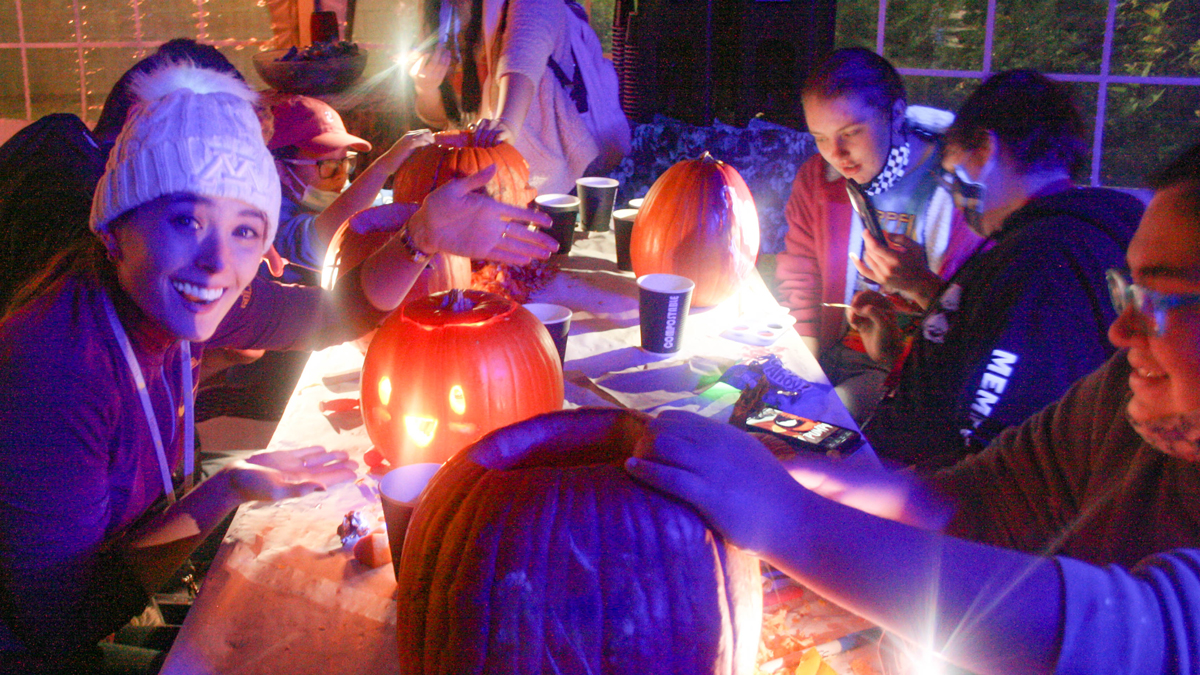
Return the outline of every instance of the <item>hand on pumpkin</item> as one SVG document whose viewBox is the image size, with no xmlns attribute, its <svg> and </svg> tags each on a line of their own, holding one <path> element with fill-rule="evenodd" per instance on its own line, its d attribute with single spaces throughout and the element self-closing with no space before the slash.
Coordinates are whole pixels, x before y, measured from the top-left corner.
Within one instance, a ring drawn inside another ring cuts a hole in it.
<svg viewBox="0 0 1200 675">
<path fill-rule="evenodd" d="M 851 260 L 861 275 L 890 290 L 899 293 L 926 308 L 942 286 L 941 277 L 928 269 L 924 251 L 920 244 L 902 234 L 884 233 L 888 241 L 888 246 L 881 245 L 864 230 L 864 256 L 862 260 L 851 253 Z"/>
<path fill-rule="evenodd" d="M 301 496 L 343 482 L 354 480 L 357 463 L 349 459 L 346 452 L 328 452 L 323 447 L 315 446 L 301 449 L 263 452 L 252 455 L 246 459 L 232 463 L 225 469 L 229 474 L 231 488 L 242 501 L 263 500 L 271 501 Z"/>
<path fill-rule="evenodd" d="M 516 138 L 518 130 L 505 118 L 501 118 L 480 120 L 473 128 L 476 142 L 480 147 L 491 147 L 504 142 L 513 142 Z"/>
<path fill-rule="evenodd" d="M 407 228 L 415 244 L 426 253 L 439 252 L 524 266 L 534 259 L 547 259 L 557 248 L 557 241 L 543 232 L 529 229 L 527 223 L 543 228 L 551 225 L 550 217 L 538 211 L 501 203 L 480 192 L 498 170 L 494 164 L 474 174 L 447 182 L 429 194 L 418 211 L 409 220 Z"/>
<path fill-rule="evenodd" d="M 775 456 L 754 437 L 733 427 L 682 411 L 666 411 L 650 422 L 632 457 L 625 464 L 626 470 L 638 480 L 691 504 L 710 525 L 738 547 L 755 552 L 767 552 L 777 537 L 786 536 L 784 523 L 798 515 L 792 496 L 803 491 Z"/>
<path fill-rule="evenodd" d="M 432 144 L 434 140 L 433 133 L 427 129 L 420 129 L 407 132 L 391 146 L 387 152 L 376 161 L 384 162 L 389 174 L 394 173 L 412 154 L 417 148 Z"/>
<path fill-rule="evenodd" d="M 847 322 L 860 333 L 867 354 L 875 361 L 886 367 L 891 367 L 902 354 L 904 346 L 904 336 L 897 322 L 896 311 L 890 300 L 882 294 L 872 291 L 863 291 L 856 294 L 846 313 Z"/>
</svg>

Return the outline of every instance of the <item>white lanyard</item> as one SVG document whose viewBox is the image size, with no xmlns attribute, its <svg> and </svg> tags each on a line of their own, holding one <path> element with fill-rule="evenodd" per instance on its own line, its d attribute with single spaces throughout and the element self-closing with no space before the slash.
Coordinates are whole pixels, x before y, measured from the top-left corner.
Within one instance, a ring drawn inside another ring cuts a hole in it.
<svg viewBox="0 0 1200 675">
<path fill-rule="evenodd" d="M 157 420 L 143 375 L 129 339 L 117 316 L 110 297 L 104 293 L 103 298 L 104 307 L 114 334 L 121 348 L 136 385 L 144 414 L 147 420 L 155 447 L 165 494 L 169 504 L 175 503 L 176 499 L 170 468 Z M 193 480 L 194 444 L 194 405 L 190 341 L 180 340 L 180 350 L 182 395 L 184 404 L 183 472 L 185 492 L 192 488 Z M 172 409 L 172 416 L 177 413 Z"/>
</svg>

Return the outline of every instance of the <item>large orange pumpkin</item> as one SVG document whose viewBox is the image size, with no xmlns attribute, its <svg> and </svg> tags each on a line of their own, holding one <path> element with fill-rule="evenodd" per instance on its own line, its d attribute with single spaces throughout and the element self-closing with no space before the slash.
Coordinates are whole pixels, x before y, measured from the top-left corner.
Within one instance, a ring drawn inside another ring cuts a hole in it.
<svg viewBox="0 0 1200 675">
<path fill-rule="evenodd" d="M 449 460 L 426 489 L 407 530 L 398 578 L 397 624 L 401 671 L 409 675 L 499 673 L 629 674 L 660 673 L 741 675 L 753 673 L 761 626 L 761 577 L 757 560 L 723 542 L 692 509 L 634 481 L 621 467 L 645 431 L 646 416 L 627 410 L 588 408 L 545 414 L 494 432 Z"/>
<path fill-rule="evenodd" d="M 484 189 L 488 195 L 501 202 L 526 207 L 536 195 L 536 190 L 530 186 L 528 164 L 517 150 L 507 143 L 485 148 L 476 145 L 473 132 L 448 131 L 434 134 L 434 143 L 417 149 L 399 168 L 393 178 L 393 201 L 399 203 L 420 203 L 433 190 L 452 179 L 470 175 L 493 164 L 499 165 L 497 172 Z M 324 285 L 331 287 L 339 271 L 351 269 L 384 244 L 404 223 L 396 222 L 394 230 L 362 233 L 351 230 L 348 222 L 341 226 L 332 239 L 326 253 Z M 406 297 L 411 299 L 454 288 L 465 288 L 471 286 L 471 267 L 469 259 L 457 256 L 437 254 Z"/>
<path fill-rule="evenodd" d="M 401 307 L 380 326 L 366 353 L 362 374 L 361 407 L 368 436 L 394 466 L 422 462 L 441 462 L 490 431 L 562 407 L 564 391 L 561 366 L 550 334 L 534 315 L 515 302 L 493 294 L 472 290 L 452 290 L 413 300 Z"/>
<path fill-rule="evenodd" d="M 736 169 L 706 153 L 700 159 L 679 161 L 657 179 L 648 192 L 636 218 L 630 245 L 630 253 L 633 270 L 637 276 L 654 273 L 669 273 L 687 277 L 695 283 L 691 304 L 695 307 L 712 306 L 731 296 L 754 267 L 760 239 L 758 218 L 751 193 Z"/>
</svg>

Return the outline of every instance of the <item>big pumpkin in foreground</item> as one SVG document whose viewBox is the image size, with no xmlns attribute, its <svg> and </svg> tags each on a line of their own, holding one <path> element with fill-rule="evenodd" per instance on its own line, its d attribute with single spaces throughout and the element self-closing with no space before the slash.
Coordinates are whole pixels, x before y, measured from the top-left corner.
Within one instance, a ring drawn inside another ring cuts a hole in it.
<svg viewBox="0 0 1200 675">
<path fill-rule="evenodd" d="M 761 578 L 757 560 L 722 542 L 691 509 L 634 481 L 621 467 L 645 432 L 646 416 L 631 411 L 587 408 L 546 414 L 493 432 L 451 459 L 433 478 L 414 514 L 406 536 L 398 580 L 398 639 L 402 672 L 408 675 L 496 673 L 630 674 L 657 673 L 747 675 L 753 672 L 761 625 Z"/>
<path fill-rule="evenodd" d="M 701 158 L 678 162 L 661 175 L 650 188 L 637 215 L 630 242 L 630 258 L 635 276 L 657 273 L 675 274 L 691 279 L 695 284 L 691 301 L 692 307 L 706 307 L 718 304 L 735 293 L 745 277 L 754 269 L 760 242 L 758 215 L 749 189 L 735 168 L 714 158 L 706 152 Z"/>
</svg>

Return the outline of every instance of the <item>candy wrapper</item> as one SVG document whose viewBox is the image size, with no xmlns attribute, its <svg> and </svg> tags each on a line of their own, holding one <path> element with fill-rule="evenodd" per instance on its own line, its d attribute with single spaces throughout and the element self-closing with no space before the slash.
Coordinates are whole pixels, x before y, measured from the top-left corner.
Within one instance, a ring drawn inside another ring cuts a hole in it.
<svg viewBox="0 0 1200 675">
<path fill-rule="evenodd" d="M 337 528 L 337 533 L 342 542 L 343 546 L 352 547 L 363 537 L 370 533 L 371 529 L 366 523 L 360 511 L 355 510 L 349 512 L 344 516 L 343 521 Z"/>
</svg>

